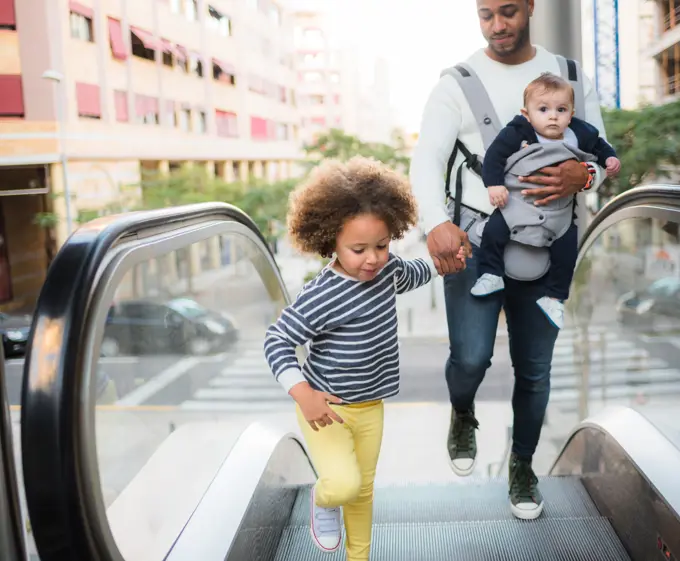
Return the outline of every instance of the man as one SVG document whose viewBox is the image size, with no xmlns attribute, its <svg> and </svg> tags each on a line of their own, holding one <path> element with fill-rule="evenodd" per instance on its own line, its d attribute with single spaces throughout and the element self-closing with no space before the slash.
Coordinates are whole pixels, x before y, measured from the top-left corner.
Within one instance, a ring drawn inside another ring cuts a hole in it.
<svg viewBox="0 0 680 561">
<path fill-rule="evenodd" d="M 447 444 L 452 470 L 459 475 L 469 475 L 474 469 L 477 451 L 475 431 L 479 425 L 474 414 L 474 397 L 491 361 L 500 309 L 504 307 L 508 328 L 515 383 L 512 401 L 514 419 L 509 491 L 510 507 L 516 517 L 529 520 L 540 516 L 544 504 L 531 463 L 539 438 L 549 396 L 551 360 L 558 331 L 535 303 L 539 296 L 541 280 L 521 283 L 507 278 L 505 290 L 482 298 L 471 296 L 470 291 L 478 276 L 475 249 L 464 265 L 454 257 L 461 244 L 468 244 L 468 235 L 452 222 L 450 208 L 445 201 L 445 178 L 448 159 L 458 138 L 472 153 L 483 154 L 484 149 L 479 127 L 455 78 L 445 74 L 431 92 L 423 114 L 419 139 L 413 155 L 410 172 L 413 189 L 419 203 L 421 223 L 427 235 L 427 247 L 439 272 L 443 275 L 450 346 L 450 354 L 446 366 L 446 379 L 453 408 Z M 476 0 L 481 30 L 489 46 L 472 55 L 467 62 L 481 79 L 502 124 L 509 122 L 522 108 L 524 88 L 543 72 L 561 73 L 555 54 L 532 44 L 530 38 L 530 21 L 534 8 L 534 0 Z M 594 188 L 605 179 L 605 171 L 594 165 L 584 166 L 573 160 L 542 170 L 545 174 L 525 178 L 538 187 L 531 191 L 539 205 L 577 193 L 587 185 L 590 177 Z M 485 218 L 493 211 L 481 179 L 469 169 L 463 168 L 462 211 L 468 216 Z M 604 134 L 598 96 L 585 75 L 582 79 L 586 109 L 586 120 Z M 471 241 L 479 244 L 479 233 L 474 226 L 469 232 Z M 455 177 L 462 160 L 459 154 L 451 176 Z"/>
</svg>

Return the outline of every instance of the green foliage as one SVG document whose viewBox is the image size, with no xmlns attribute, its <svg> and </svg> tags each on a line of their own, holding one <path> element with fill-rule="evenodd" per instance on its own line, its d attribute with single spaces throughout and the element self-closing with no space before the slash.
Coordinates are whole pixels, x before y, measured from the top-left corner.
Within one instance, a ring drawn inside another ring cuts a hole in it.
<svg viewBox="0 0 680 561">
<path fill-rule="evenodd" d="M 40 227 L 48 229 L 51 228 L 56 227 L 59 222 L 58 216 L 54 213 L 48 212 L 40 212 L 35 214 L 32 222 Z"/>
<path fill-rule="evenodd" d="M 410 160 L 406 155 L 406 148 L 403 136 L 400 132 L 394 131 L 392 144 L 376 143 L 367 143 L 338 129 L 332 129 L 317 138 L 315 142 L 304 147 L 307 157 L 307 165 L 310 169 L 319 164 L 323 158 L 332 158 L 345 161 L 356 155 L 373 158 L 403 172 L 408 172 Z"/>
<path fill-rule="evenodd" d="M 164 208 L 196 203 L 217 201 L 229 203 L 239 208 L 249 215 L 263 233 L 271 239 L 278 235 L 270 229 L 273 223 L 285 224 L 290 192 L 301 179 L 290 179 L 271 183 L 261 180 L 252 180 L 246 183 L 238 182 L 230 183 L 207 174 L 203 165 L 182 169 L 166 175 L 151 171 L 143 172 L 140 183 L 122 188 L 124 199 L 104 208 L 94 209 L 81 209 L 78 217 L 80 224 L 100 216 L 130 210 L 140 210 Z M 337 129 L 320 136 L 314 144 L 305 147 L 308 168 L 315 166 L 324 158 L 337 158 L 344 161 L 356 155 L 371 157 L 403 171 L 407 171 L 409 163 L 402 134 L 396 131 L 393 137 L 393 145 L 374 143 L 366 143 Z M 141 199 L 137 196 L 141 189 Z"/>
<path fill-rule="evenodd" d="M 600 193 L 606 197 L 615 195 L 643 183 L 668 177 L 674 166 L 680 165 L 680 100 L 660 106 L 646 106 L 636 110 L 603 110 L 603 117 L 608 140 L 614 147 L 622 164 L 621 172 L 617 179 L 608 181 L 602 187 Z"/>
</svg>

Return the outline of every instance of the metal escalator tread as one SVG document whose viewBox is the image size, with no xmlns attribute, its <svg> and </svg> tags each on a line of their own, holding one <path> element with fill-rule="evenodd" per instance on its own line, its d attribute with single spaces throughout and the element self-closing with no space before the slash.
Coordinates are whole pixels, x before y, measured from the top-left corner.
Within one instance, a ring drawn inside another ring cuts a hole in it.
<svg viewBox="0 0 680 561">
<path fill-rule="evenodd" d="M 516 520 L 509 511 L 506 480 L 487 480 L 478 482 L 378 488 L 375 492 L 372 561 L 488 561 L 614 561 L 629 560 L 628 556 L 607 519 L 600 516 L 578 478 L 541 478 L 540 486 L 546 502 L 543 516 L 532 522 Z M 299 494 L 288 525 L 282 535 L 275 561 L 340 561 L 345 559 L 344 547 L 334 554 L 323 553 L 312 544 L 309 527 L 309 490 L 302 490 Z"/>
<path fill-rule="evenodd" d="M 514 520 L 507 503 L 508 484 L 507 479 L 490 479 L 460 483 L 376 488 L 374 504 L 374 524 L 500 520 Z M 570 478 L 545 477 L 540 479 L 540 489 L 546 501 L 542 518 L 599 517 L 599 513 L 579 479 Z M 299 493 L 288 525 L 309 526 L 310 489 L 304 489 Z"/>
</svg>

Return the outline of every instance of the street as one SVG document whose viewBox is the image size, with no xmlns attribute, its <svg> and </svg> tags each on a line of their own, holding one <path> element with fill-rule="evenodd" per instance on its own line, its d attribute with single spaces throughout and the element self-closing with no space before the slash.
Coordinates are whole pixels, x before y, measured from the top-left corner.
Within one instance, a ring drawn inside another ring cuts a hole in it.
<svg viewBox="0 0 680 561">
<path fill-rule="evenodd" d="M 262 353 L 262 338 L 246 335 L 228 352 L 207 356 L 154 355 L 100 358 L 99 367 L 115 384 L 119 401 L 115 405 L 122 408 L 137 408 L 165 406 L 190 411 L 210 411 L 228 413 L 267 411 L 290 406 L 290 399 L 273 380 Z M 577 402 L 583 372 L 588 371 L 592 398 L 626 399 L 680 392 L 680 371 L 677 367 L 680 351 L 680 337 L 661 334 L 655 337 L 627 332 L 618 325 L 589 326 L 589 360 L 583 361 L 584 348 L 581 335 L 573 328 L 564 328 L 558 339 L 554 354 L 551 373 L 551 402 L 567 409 L 573 408 Z M 400 394 L 391 400 L 398 402 L 440 402 L 448 400 L 444 375 L 444 367 L 448 352 L 446 337 L 443 333 L 439 336 L 403 336 L 400 341 L 402 384 Z M 513 382 L 505 325 L 500 325 L 498 332 L 494 359 L 478 394 L 478 401 L 501 401 L 511 399 Z M 7 391 L 11 405 L 20 405 L 23 359 L 11 359 L 6 362 Z"/>
</svg>

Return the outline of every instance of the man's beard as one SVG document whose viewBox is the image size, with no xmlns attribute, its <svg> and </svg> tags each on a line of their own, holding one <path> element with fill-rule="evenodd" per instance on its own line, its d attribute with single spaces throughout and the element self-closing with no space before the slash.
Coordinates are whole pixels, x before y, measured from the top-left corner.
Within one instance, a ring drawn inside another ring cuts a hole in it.
<svg viewBox="0 0 680 561">
<path fill-rule="evenodd" d="M 530 39 L 529 28 L 529 20 L 527 19 L 526 25 L 517 33 L 515 42 L 510 48 L 504 49 L 500 49 L 495 46 L 493 42 L 489 42 L 489 47 L 500 57 L 506 57 L 514 54 L 528 44 Z"/>
</svg>

